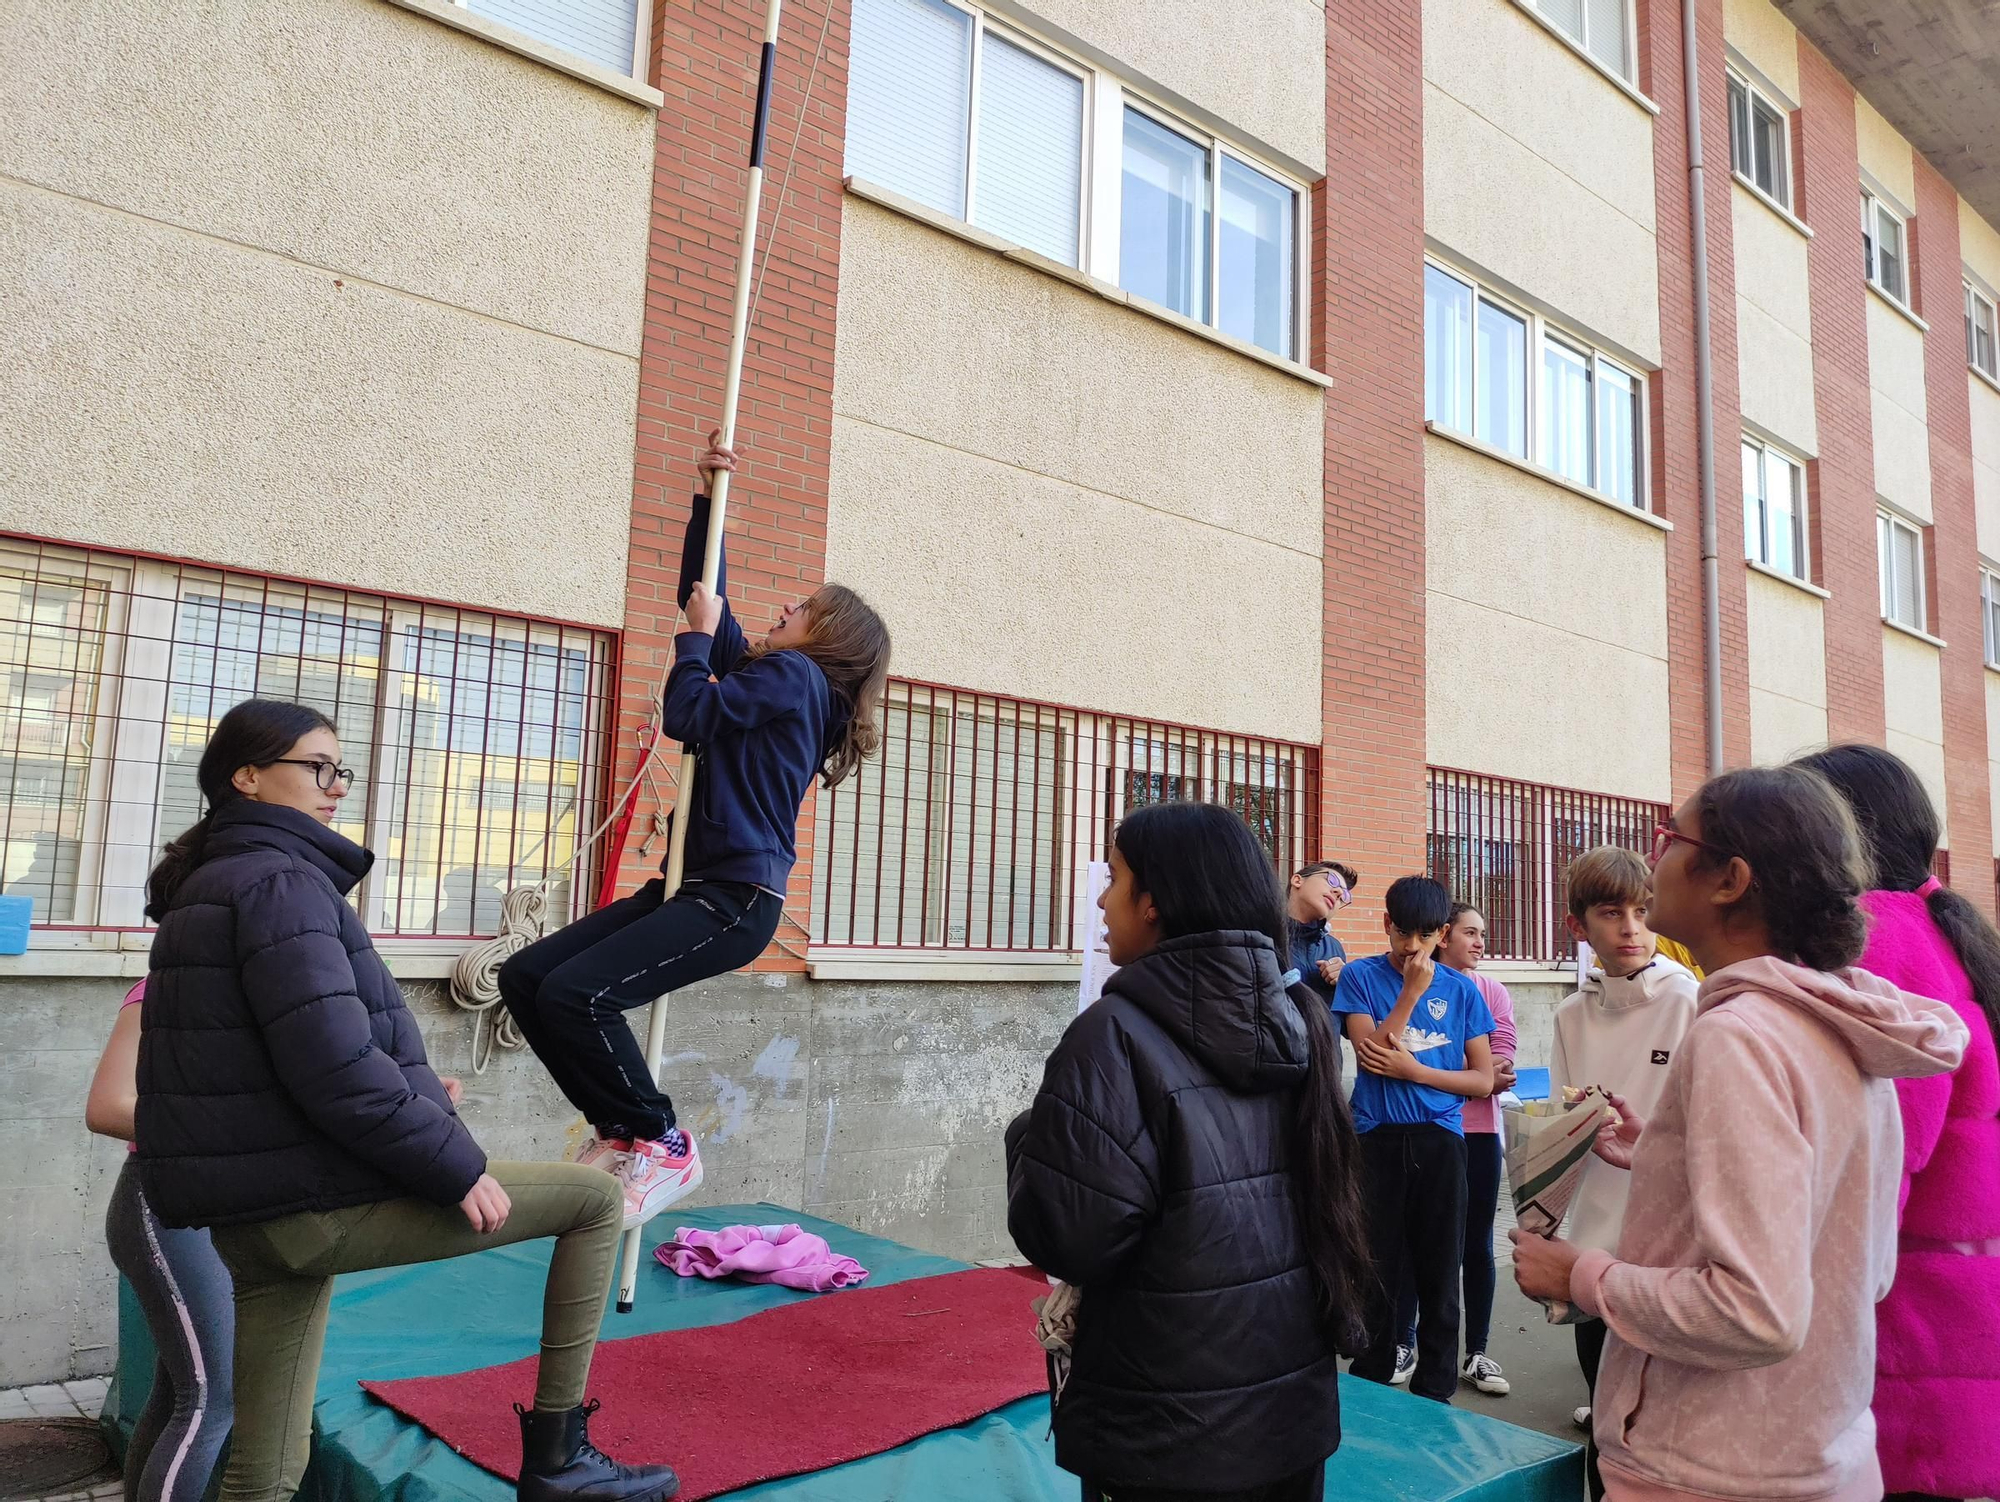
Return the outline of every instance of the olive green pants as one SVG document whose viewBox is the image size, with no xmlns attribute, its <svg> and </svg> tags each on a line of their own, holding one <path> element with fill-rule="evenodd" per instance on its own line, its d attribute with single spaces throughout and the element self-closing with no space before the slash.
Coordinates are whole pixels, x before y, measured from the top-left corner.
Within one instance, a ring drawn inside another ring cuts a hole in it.
<svg viewBox="0 0 2000 1502">
<path fill-rule="evenodd" d="M 322 1212 L 302 1212 L 264 1223 L 214 1228 L 212 1241 L 234 1278 L 236 1317 L 234 1353 L 235 1415 L 230 1451 L 220 1489 L 221 1502 L 284 1502 L 298 1491 L 309 1458 L 313 1404 L 335 1274 L 453 1258 L 497 1246 L 551 1236 L 557 1238 L 546 1282 L 536 1409 L 559 1412 L 582 1404 L 622 1228 L 623 1198 L 616 1179 L 598 1168 L 568 1163 L 493 1163 L 487 1169 L 507 1193 L 512 1208 L 500 1231 L 476 1233 L 460 1209 L 404 1198 Z"/>
</svg>

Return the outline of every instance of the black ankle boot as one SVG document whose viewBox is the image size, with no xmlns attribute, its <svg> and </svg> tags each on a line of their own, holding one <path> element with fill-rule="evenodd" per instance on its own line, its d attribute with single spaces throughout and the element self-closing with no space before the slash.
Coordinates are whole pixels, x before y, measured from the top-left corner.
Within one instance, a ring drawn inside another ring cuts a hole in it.
<svg viewBox="0 0 2000 1502">
<path fill-rule="evenodd" d="M 515 1406 L 522 1428 L 522 1461 L 517 1489 L 517 1502 L 667 1502 L 679 1492 L 679 1479 L 668 1465 L 626 1466 L 611 1460 L 590 1443 L 586 1423 L 600 1405 L 593 1400 L 583 1406 L 559 1412 L 543 1412 Z"/>
</svg>

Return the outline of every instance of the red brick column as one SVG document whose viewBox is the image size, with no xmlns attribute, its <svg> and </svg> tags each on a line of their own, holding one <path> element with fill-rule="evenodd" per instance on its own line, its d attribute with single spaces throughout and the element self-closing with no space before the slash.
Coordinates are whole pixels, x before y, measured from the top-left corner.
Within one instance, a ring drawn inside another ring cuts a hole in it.
<svg viewBox="0 0 2000 1502">
<path fill-rule="evenodd" d="M 622 640 L 617 771 L 620 787 L 638 761 L 637 741 L 671 660 L 677 609 L 674 594 L 697 447 L 719 412 L 735 275 L 735 256 L 759 63 L 763 6 L 741 0 L 654 7 L 654 83 L 666 94 L 657 136 L 625 624 Z M 849 10 L 844 0 L 830 0 L 834 7 L 803 128 L 799 111 L 826 12 L 788 10 L 780 37 L 766 151 L 760 248 L 766 270 L 752 314 L 737 433 L 748 460 L 733 484 L 728 518 L 732 604 L 747 631 L 759 635 L 782 604 L 811 591 L 823 579 L 830 444 Z M 619 877 L 624 891 L 650 877 L 666 851 L 663 833 L 643 858 L 638 847 L 670 804 L 679 748 L 667 746 L 656 769 L 667 807 L 644 792 Z M 814 824 L 810 800 L 799 827 L 799 860 L 788 895 L 787 918 L 807 923 Z M 802 969 L 804 928 L 787 921 L 764 965 Z"/>
<path fill-rule="evenodd" d="M 1798 211 L 1816 230 L 1807 251 L 1818 458 L 1808 466 L 1811 546 L 1816 580 L 1830 592 L 1824 614 L 1829 739 L 1882 743 L 1886 736 L 1866 302 L 1859 238 L 1855 91 L 1826 58 L 1801 37 L 1799 43 L 1801 107 L 1795 132 Z"/>
<path fill-rule="evenodd" d="M 1642 86 L 1660 107 L 1654 130 L 1662 371 L 1650 382 L 1653 503 L 1675 526 L 1667 541 L 1668 645 L 1673 793 L 1676 803 L 1708 776 L 1705 708 L 1704 631 L 1693 284 L 1692 225 L 1680 6 L 1672 0 L 1640 0 L 1639 29 Z M 1697 23 L 1705 177 L 1704 191 L 1718 538 L 1724 754 L 1728 765 L 1745 764 L 1750 755 L 1746 570 L 1742 561 L 1742 503 L 1738 449 L 1741 430 L 1732 200 L 1721 0 L 1702 0 Z"/>
<path fill-rule="evenodd" d="M 1996 887 L 1987 876 L 1993 851 L 1987 735 L 1983 633 L 1970 425 L 1970 402 L 1959 298 L 1962 280 L 1957 193 L 1925 159 L 1914 153 L 1917 213 L 1910 226 L 1910 259 L 1930 329 L 1924 344 L 1933 520 L 1928 557 L 1932 564 L 1934 630 L 1948 643 L 1940 655 L 1948 832 L 1959 889 L 1984 912 L 1993 913 Z"/>
<path fill-rule="evenodd" d="M 1364 906 L 1379 912 L 1380 895 L 1395 876 L 1425 870 L 1426 784 L 1423 344 L 1422 8 L 1419 0 L 1327 0 L 1327 179 L 1314 193 L 1314 364 L 1334 378 L 1325 398 L 1322 849 L 1362 869 Z M 1368 224 L 1366 236 L 1329 229 Z"/>
</svg>

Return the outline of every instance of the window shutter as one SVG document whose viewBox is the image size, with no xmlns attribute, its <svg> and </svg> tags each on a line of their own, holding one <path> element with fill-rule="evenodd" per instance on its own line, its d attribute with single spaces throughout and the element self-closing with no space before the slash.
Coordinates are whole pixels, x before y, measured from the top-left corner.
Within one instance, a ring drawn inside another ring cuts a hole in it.
<svg viewBox="0 0 2000 1502">
<path fill-rule="evenodd" d="M 1626 34 L 1626 0 L 1585 0 L 1587 33 L 1586 46 L 1590 54 L 1621 77 L 1626 77 L 1630 73 Z"/>
<path fill-rule="evenodd" d="M 972 34 L 972 16 L 934 0 L 854 0 L 845 163 L 847 174 L 879 183 L 943 213 L 964 217 Z"/>
<path fill-rule="evenodd" d="M 1072 267 L 1078 265 L 1083 125 L 1083 80 L 988 31 L 984 40 L 981 59 L 977 170 L 973 221 L 979 225 Z"/>
<path fill-rule="evenodd" d="M 468 9 L 600 65 L 620 75 L 632 76 L 637 18 L 637 0 L 468 0 Z"/>
</svg>

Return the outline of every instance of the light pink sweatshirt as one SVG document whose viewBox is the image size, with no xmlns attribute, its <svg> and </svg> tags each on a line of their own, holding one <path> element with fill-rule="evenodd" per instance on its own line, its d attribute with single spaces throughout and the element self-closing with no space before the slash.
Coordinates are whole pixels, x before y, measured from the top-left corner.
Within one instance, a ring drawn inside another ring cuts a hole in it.
<svg viewBox="0 0 2000 1502">
<path fill-rule="evenodd" d="M 1611 1328 L 1595 1392 L 1594 1430 L 1609 1496 L 1617 1502 L 1689 1497 L 1813 1502 L 1873 1502 L 1883 1496 L 1870 1405 L 1875 1373 L 1875 1304 L 1890 1289 L 1895 1259 L 1903 1132 L 1892 1080 L 1942 1074 L 1958 1064 L 1969 1034 L 1955 1012 L 1856 969 L 1828 975 L 1764 956 L 1720 969 L 1701 984 L 1697 1016 L 1673 1062 L 1659 1107 L 1639 1141 L 1618 1255 L 1586 1250 L 1572 1271 L 1571 1299 Z"/>
</svg>

